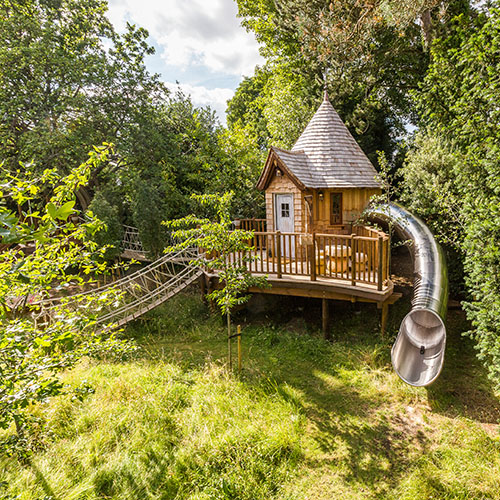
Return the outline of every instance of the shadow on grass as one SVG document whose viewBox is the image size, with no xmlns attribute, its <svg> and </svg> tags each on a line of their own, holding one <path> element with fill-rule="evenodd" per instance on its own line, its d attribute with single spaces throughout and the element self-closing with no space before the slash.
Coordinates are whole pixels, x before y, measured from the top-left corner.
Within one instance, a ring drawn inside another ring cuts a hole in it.
<svg viewBox="0 0 500 500">
<path fill-rule="evenodd" d="M 310 468 L 329 468 L 349 483 L 354 483 L 370 489 L 376 488 L 377 494 L 383 496 L 388 494 L 408 472 L 412 453 L 417 449 L 423 454 L 428 448 L 428 442 L 423 432 L 404 418 L 384 411 L 384 406 L 391 403 L 376 395 L 365 396 L 348 377 L 337 375 L 334 364 L 325 367 L 321 362 L 316 364 L 309 360 L 298 360 L 293 369 L 279 373 L 278 382 L 291 387 L 302 394 L 302 409 L 312 429 L 312 438 L 321 453 L 315 453 L 306 460 Z M 266 363 L 265 351 L 261 350 L 261 363 Z"/>
<path fill-rule="evenodd" d="M 495 395 L 491 382 L 487 378 L 486 371 L 477 358 L 471 339 L 463 336 L 463 332 L 468 331 L 470 327 L 463 312 L 455 310 L 449 312 L 447 323 L 447 344 L 444 367 L 442 373 L 436 382 L 427 388 L 428 398 L 432 410 L 449 417 L 462 416 L 483 424 L 495 424 L 500 423 L 500 402 Z"/>
<path fill-rule="evenodd" d="M 411 307 L 408 294 L 390 310 L 388 336 L 380 338 L 378 310 L 372 305 L 354 306 L 348 303 L 334 303 L 331 310 L 333 345 L 310 335 L 319 336 L 320 300 L 293 298 L 287 308 L 286 301 L 280 300 L 278 312 L 273 318 L 274 328 L 262 322 L 262 311 L 254 316 L 251 312 L 240 312 L 238 319 L 247 324 L 244 339 L 246 372 L 242 380 L 249 385 L 262 385 L 263 380 L 272 380 L 275 388 L 289 387 L 301 394 L 300 398 L 288 396 L 286 391 L 280 391 L 281 395 L 301 407 L 314 431 L 310 434 L 320 452 L 307 458 L 311 467 L 332 467 L 345 481 L 377 488 L 377 495 L 386 496 L 412 466 L 410 462 L 417 451 L 421 456 L 430 448 L 423 431 L 400 411 L 384 411 L 384 406 L 394 403 L 370 391 L 368 397 L 341 369 L 354 371 L 365 355 L 370 357 L 378 349 L 382 354 L 376 362 L 376 368 L 390 370 L 390 348 L 402 319 Z M 480 423 L 497 423 L 500 418 L 500 405 L 473 350 L 471 341 L 461 336 L 468 326 L 461 311 L 451 311 L 447 322 L 448 338 L 445 367 L 439 380 L 426 390 L 432 411 L 451 417 L 462 416 Z M 169 358 L 202 366 L 207 359 L 224 360 L 226 355 L 225 331 L 222 324 L 208 320 L 206 329 L 198 329 L 194 335 L 176 336 L 174 328 L 169 336 L 164 328 L 158 343 Z"/>
<path fill-rule="evenodd" d="M 50 484 L 46 480 L 44 475 L 32 461 L 30 461 L 29 464 L 32 470 L 35 475 L 37 481 L 42 488 L 46 496 L 45 498 L 49 498 L 51 500 L 61 500 L 55 494 Z"/>
</svg>

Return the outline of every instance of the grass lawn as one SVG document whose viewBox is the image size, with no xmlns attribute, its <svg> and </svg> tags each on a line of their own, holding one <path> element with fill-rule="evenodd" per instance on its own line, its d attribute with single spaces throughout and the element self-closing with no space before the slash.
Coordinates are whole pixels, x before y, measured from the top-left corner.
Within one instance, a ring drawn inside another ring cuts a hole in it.
<svg viewBox="0 0 500 500">
<path fill-rule="evenodd" d="M 451 311 L 448 321 L 448 344 L 444 371 L 438 381 L 428 388 L 414 388 L 402 383 L 390 368 L 390 348 L 400 320 L 409 307 L 403 300 L 391 310 L 390 334 L 383 340 L 378 332 L 379 317 L 376 308 L 366 304 L 357 310 L 350 304 L 335 304 L 332 314 L 332 342 L 325 342 L 318 333 L 320 318 L 319 300 L 277 300 L 273 315 L 240 313 L 236 320 L 243 324 L 243 374 L 229 374 L 225 366 L 227 344 L 222 320 L 210 316 L 197 294 L 180 295 L 127 329 L 142 348 L 135 359 L 122 363 L 86 362 L 64 376 L 67 383 L 84 388 L 82 402 L 69 395 L 58 397 L 32 411 L 37 419 L 36 438 L 39 447 L 25 463 L 13 457 L 0 457 L 0 498 L 50 500 L 91 499 L 264 499 L 315 500 L 380 498 L 385 499 L 467 499 L 500 498 L 500 402 L 491 391 L 468 340 L 460 335 L 468 327 L 459 311 Z"/>
</svg>

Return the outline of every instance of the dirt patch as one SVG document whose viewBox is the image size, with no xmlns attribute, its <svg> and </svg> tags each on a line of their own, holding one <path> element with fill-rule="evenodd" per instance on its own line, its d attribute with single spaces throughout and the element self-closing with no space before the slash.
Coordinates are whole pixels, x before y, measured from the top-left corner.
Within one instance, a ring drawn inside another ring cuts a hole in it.
<svg viewBox="0 0 500 500">
<path fill-rule="evenodd" d="M 391 280 L 393 281 L 396 291 L 405 295 L 410 295 L 413 290 L 414 278 L 414 272 L 412 258 L 408 249 L 404 246 L 400 246 L 393 249 L 391 253 Z"/>
</svg>

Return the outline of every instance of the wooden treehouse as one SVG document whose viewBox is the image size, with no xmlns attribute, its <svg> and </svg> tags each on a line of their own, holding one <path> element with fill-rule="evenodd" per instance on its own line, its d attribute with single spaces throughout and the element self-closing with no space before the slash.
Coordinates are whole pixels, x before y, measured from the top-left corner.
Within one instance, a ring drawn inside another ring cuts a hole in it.
<svg viewBox="0 0 500 500">
<path fill-rule="evenodd" d="M 272 146 L 257 185 L 258 189 L 265 191 L 266 219 L 248 219 L 235 221 L 236 228 L 255 230 L 252 246 L 257 258 L 245 264 L 251 273 L 268 275 L 269 289 L 250 289 L 250 292 L 322 298 L 323 328 L 326 334 L 329 307 L 328 299 L 375 303 L 382 311 L 382 329 L 386 325 L 388 306 L 400 297 L 394 293 L 389 271 L 390 247 L 388 234 L 357 223 L 371 196 L 381 192 L 375 169 L 348 130 L 331 104 L 325 91 L 324 100 L 291 151 Z M 215 273 L 207 276 L 207 286 L 214 286 Z M 231 255 L 231 259 L 241 259 L 240 255 Z"/>
</svg>

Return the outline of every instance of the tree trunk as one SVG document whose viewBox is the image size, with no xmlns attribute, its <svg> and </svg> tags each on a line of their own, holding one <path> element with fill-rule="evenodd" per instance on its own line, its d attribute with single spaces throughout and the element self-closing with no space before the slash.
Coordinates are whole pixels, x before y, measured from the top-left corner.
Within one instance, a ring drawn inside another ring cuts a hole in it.
<svg viewBox="0 0 500 500">
<path fill-rule="evenodd" d="M 433 39 L 432 26 L 431 14 L 430 9 L 427 9 L 421 13 L 421 26 L 424 39 L 425 49 L 429 49 Z"/>
</svg>

